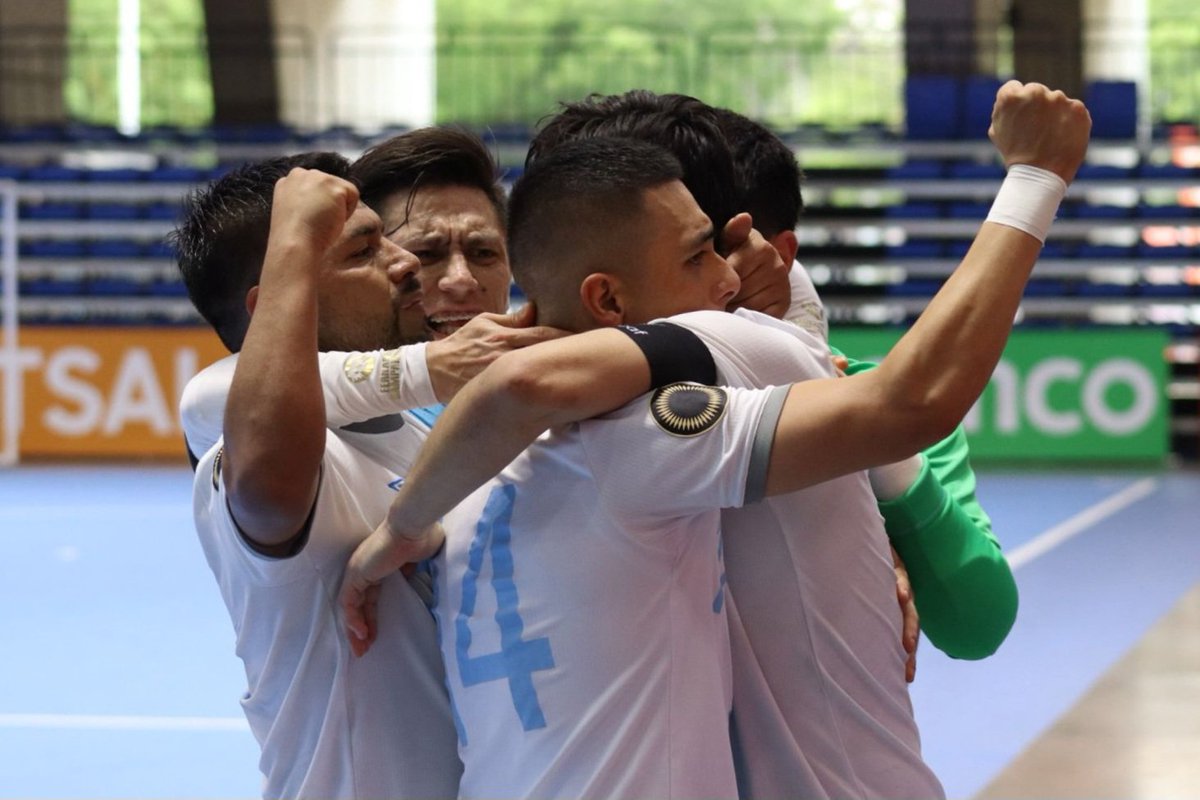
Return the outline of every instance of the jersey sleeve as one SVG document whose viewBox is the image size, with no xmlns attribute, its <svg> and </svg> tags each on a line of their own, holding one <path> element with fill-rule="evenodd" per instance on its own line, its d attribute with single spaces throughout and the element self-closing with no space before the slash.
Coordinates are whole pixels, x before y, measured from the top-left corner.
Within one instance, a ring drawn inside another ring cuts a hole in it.
<svg viewBox="0 0 1200 800">
<path fill-rule="evenodd" d="M 776 426 L 789 386 L 755 390 L 680 383 L 661 388 L 635 400 L 609 415 L 579 424 L 584 447 L 602 500 L 614 515 L 636 529 L 654 529 L 665 520 L 756 501 L 764 495 L 767 464 Z"/>
<path fill-rule="evenodd" d="M 216 444 L 222 435 L 225 406 L 237 359 L 235 354 L 226 357 L 204 368 L 190 379 L 184 388 L 180 400 L 180 421 L 187 448 L 195 459 L 199 459 Z"/>
<path fill-rule="evenodd" d="M 784 316 L 785 320 L 810 333 L 824 340 L 828 341 L 828 321 L 825 309 L 809 274 L 799 262 L 793 262 L 789 275 L 791 294 L 790 306 Z"/>
<path fill-rule="evenodd" d="M 323 391 L 327 428 L 337 428 L 410 409 L 420 408 L 437 404 L 425 358 L 425 343 L 392 349 L 364 352 L 322 352 L 317 355 Z M 180 409 L 181 424 L 188 448 L 197 459 L 213 446 L 222 434 L 225 406 L 238 358 L 235 354 L 218 361 L 193 376 L 181 394 Z"/>
<path fill-rule="evenodd" d="M 435 405 L 439 402 L 433 390 L 425 355 L 426 343 L 392 349 L 366 352 L 328 352 L 320 354 L 320 369 L 325 398 L 327 425 L 333 428 L 411 409 Z"/>
<path fill-rule="evenodd" d="M 757 312 L 740 309 L 733 313 L 714 311 L 689 312 L 668 318 L 671 322 L 694 332 L 708 348 L 717 366 L 718 378 L 722 383 L 743 386 L 779 385 L 815 378 L 833 377 L 835 373 L 827 344 L 816 336 L 791 324 Z"/>
<path fill-rule="evenodd" d="M 995 653 L 1015 622 L 1019 597 L 1012 572 L 991 529 L 991 521 L 975 497 L 975 476 L 969 464 L 967 443 L 961 425 L 953 434 L 925 451 L 924 463 L 916 480 L 902 496 L 878 503 L 891 541 L 906 565 L 925 634 L 936 647 L 954 658 L 979 659 Z M 849 374 L 873 368 L 872 363 L 850 360 Z"/>
</svg>

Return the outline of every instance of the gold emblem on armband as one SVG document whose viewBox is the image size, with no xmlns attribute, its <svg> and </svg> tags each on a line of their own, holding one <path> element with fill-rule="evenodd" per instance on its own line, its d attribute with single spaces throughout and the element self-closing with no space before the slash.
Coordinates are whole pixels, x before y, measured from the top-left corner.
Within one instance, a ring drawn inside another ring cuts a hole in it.
<svg viewBox="0 0 1200 800">
<path fill-rule="evenodd" d="M 695 436 L 713 428 L 722 417 L 727 406 L 727 394 L 723 389 L 692 383 L 676 383 L 656 389 L 651 398 L 651 415 L 660 428 L 670 434 L 685 437 Z"/>
<path fill-rule="evenodd" d="M 348 356 L 343 365 L 344 374 L 351 383 L 359 383 L 368 379 L 374 371 L 375 365 L 375 358 L 372 354 L 364 353 L 355 353 Z"/>
<path fill-rule="evenodd" d="M 393 396 L 398 396 L 400 391 L 400 378 L 402 353 L 400 347 L 383 353 L 381 358 L 380 373 L 380 391 Z"/>
</svg>

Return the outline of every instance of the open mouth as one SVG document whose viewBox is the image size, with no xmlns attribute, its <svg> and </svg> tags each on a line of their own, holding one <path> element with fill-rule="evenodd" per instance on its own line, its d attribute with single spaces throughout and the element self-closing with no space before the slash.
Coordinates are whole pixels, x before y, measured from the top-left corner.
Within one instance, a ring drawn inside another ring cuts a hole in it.
<svg viewBox="0 0 1200 800">
<path fill-rule="evenodd" d="M 480 312 L 463 312 L 461 313 L 449 313 L 426 317 L 426 325 L 434 338 L 443 338 L 452 334 L 476 316 Z"/>
</svg>

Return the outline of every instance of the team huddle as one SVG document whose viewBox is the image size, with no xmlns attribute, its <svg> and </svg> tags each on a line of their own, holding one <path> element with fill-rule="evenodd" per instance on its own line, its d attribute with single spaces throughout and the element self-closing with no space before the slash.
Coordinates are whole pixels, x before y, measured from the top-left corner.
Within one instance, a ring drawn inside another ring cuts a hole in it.
<svg viewBox="0 0 1200 800">
<path fill-rule="evenodd" d="M 199 537 L 232 619 L 249 686 L 241 703 L 260 748 L 266 798 L 936 798 L 945 794 L 923 757 L 909 695 L 919 622 L 933 644 L 956 658 L 982 658 L 999 648 L 1016 616 L 1017 588 L 975 492 L 960 423 L 991 377 L 1053 216 L 1086 151 L 1090 121 L 1084 105 L 1038 84 L 1008 83 L 997 94 L 990 135 L 1009 173 L 968 254 L 911 329 L 877 367 L 832 351 L 821 300 L 796 257 L 801 175 L 788 145 L 751 120 L 687 97 L 637 91 L 568 104 L 536 134 L 523 171 L 506 199 L 490 152 L 473 134 L 435 126 L 394 136 L 351 163 L 333 153 L 307 153 L 243 166 L 190 197 L 174 238 L 190 298 L 233 354 L 196 375 L 185 390 L 180 411 L 195 468 L 194 511 Z M 507 314 L 513 279 L 530 304 Z"/>
</svg>

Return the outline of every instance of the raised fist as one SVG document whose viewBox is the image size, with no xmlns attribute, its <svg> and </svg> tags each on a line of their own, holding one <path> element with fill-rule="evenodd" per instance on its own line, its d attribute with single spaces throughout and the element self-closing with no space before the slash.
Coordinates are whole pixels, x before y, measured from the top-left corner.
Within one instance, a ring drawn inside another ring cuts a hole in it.
<svg viewBox="0 0 1200 800">
<path fill-rule="evenodd" d="M 1007 168 L 1015 164 L 1025 164 L 1050 170 L 1070 183 L 1081 164 L 1086 153 L 1092 119 L 1083 103 L 1038 83 L 1023 84 L 1014 80 L 1006 83 L 998 91 L 993 110 L 989 136 L 999 151 Z"/>
</svg>

